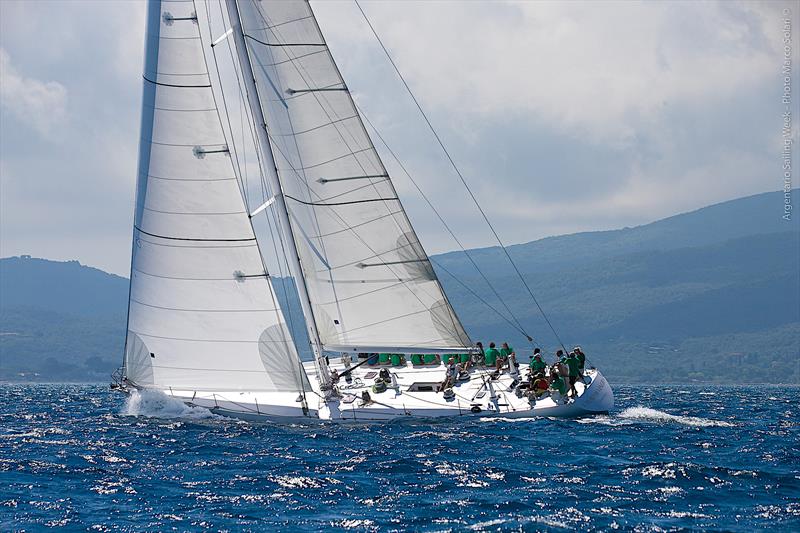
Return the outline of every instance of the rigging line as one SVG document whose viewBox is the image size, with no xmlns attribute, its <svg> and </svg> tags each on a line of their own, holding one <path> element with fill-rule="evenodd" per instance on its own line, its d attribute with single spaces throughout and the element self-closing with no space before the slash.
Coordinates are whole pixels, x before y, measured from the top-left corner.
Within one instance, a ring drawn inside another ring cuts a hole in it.
<svg viewBox="0 0 800 533">
<path fill-rule="evenodd" d="M 358 111 L 377 136 L 383 145 L 411 182 L 427 204 L 436 215 L 444 227 L 468 259 L 483 280 L 517 325 L 515 329 L 521 332 L 528 340 L 532 342 L 532 337 L 525 332 L 524 328 L 519 320 L 514 314 L 484 273 L 478 266 L 476 262 L 433 204 L 431 201 L 411 175 L 373 123 L 360 107 L 357 107 Z M 504 316 L 504 320 L 508 320 Z"/>
<path fill-rule="evenodd" d="M 249 184 L 247 156 L 247 150 L 245 149 L 244 104 L 243 100 L 241 98 L 237 98 L 239 105 L 239 112 L 240 130 L 242 142 L 243 173 L 244 183 L 245 199 L 248 206 L 248 210 L 250 209 L 249 192 Z"/>
<path fill-rule="evenodd" d="M 513 322 L 479 295 L 468 285 L 435 260 L 430 261 L 451 277 L 478 300 L 488 307 L 513 328 L 527 338 L 532 341 L 532 338 L 519 326 Z"/>
<path fill-rule="evenodd" d="M 354 0 L 355 3 L 393 68 L 397 74 L 445 155 L 475 204 L 520 280 L 545 320 L 554 336 L 565 351 L 565 346 L 542 307 L 534 295 L 532 290 L 526 281 L 480 204 L 444 144 L 401 72 L 361 6 L 358 0 Z"/>
</svg>

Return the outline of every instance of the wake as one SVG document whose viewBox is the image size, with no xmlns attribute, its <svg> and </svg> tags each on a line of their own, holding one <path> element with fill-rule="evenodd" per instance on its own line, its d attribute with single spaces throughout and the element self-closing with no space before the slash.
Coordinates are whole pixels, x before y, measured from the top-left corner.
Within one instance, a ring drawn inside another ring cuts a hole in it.
<svg viewBox="0 0 800 533">
<path fill-rule="evenodd" d="M 617 416 L 622 419 L 649 421 L 667 423 L 675 423 L 683 425 L 698 427 L 735 427 L 735 424 L 729 422 L 702 418 L 698 417 L 674 415 L 648 407 L 636 406 L 624 410 Z"/>
<path fill-rule="evenodd" d="M 600 416 L 582 419 L 578 419 L 578 422 L 586 424 L 595 423 L 609 425 L 622 425 L 638 423 L 676 424 L 693 427 L 734 427 L 737 425 L 730 422 L 691 416 L 674 415 L 663 411 L 642 406 L 628 407 L 616 415 L 610 416 Z"/>
</svg>

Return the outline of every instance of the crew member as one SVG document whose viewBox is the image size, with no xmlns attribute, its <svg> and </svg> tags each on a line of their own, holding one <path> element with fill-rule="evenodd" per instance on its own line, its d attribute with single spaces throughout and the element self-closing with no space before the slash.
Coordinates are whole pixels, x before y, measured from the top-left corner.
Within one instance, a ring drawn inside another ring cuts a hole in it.
<svg viewBox="0 0 800 533">
<path fill-rule="evenodd" d="M 560 375 L 555 375 L 551 381 L 549 387 L 552 392 L 557 392 L 559 395 L 554 397 L 554 400 L 558 402 L 559 399 L 566 396 L 567 389 L 566 384 Z"/>
<path fill-rule="evenodd" d="M 486 367 L 496 367 L 500 353 L 496 348 L 494 342 L 490 342 L 489 349 L 485 353 L 485 359 L 484 359 Z"/>
<path fill-rule="evenodd" d="M 499 352 L 500 356 L 497 363 L 497 370 L 500 371 L 506 363 L 509 367 L 509 372 L 513 374 L 515 370 L 515 353 L 513 348 L 509 346 L 507 342 L 503 342 L 501 348 Z"/>
<path fill-rule="evenodd" d="M 480 342 L 476 342 L 476 346 L 477 352 L 474 362 L 477 364 L 481 364 L 485 363 L 485 359 L 486 353 L 483 346 L 482 342 L 478 341 Z"/>
<path fill-rule="evenodd" d="M 538 373 L 533 381 L 531 390 L 536 398 L 540 397 L 546 393 L 550 385 L 547 379 L 545 378 L 544 373 Z"/>
<path fill-rule="evenodd" d="M 455 360 L 451 360 L 447 367 L 446 372 L 445 378 L 439 387 L 440 392 L 448 388 L 452 388 L 454 386 L 458 371 L 457 366 Z"/>
<path fill-rule="evenodd" d="M 535 348 L 533 353 L 533 357 L 530 362 L 530 370 L 533 375 L 539 373 L 544 373 L 547 366 L 547 364 L 542 360 L 541 351 L 539 348 Z"/>
<path fill-rule="evenodd" d="M 581 377 L 584 375 L 585 367 L 586 357 L 582 350 L 580 346 L 577 346 L 573 349 L 576 355 L 579 362 L 579 370 Z"/>
<path fill-rule="evenodd" d="M 565 361 L 568 368 L 569 389 L 574 399 L 578 394 L 575 385 L 579 375 L 580 375 L 579 368 L 580 367 L 578 359 L 575 353 L 571 352 Z"/>
</svg>

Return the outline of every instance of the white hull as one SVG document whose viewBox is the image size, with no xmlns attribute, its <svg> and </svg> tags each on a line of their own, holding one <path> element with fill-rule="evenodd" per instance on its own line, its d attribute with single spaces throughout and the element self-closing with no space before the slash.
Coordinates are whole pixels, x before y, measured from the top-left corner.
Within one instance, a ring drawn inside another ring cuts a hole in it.
<svg viewBox="0 0 800 533">
<path fill-rule="evenodd" d="M 349 385 L 342 378 L 339 383 L 341 397 L 325 403 L 319 390 L 313 363 L 305 363 L 306 369 L 315 390 L 306 394 L 307 409 L 305 413 L 297 393 L 282 393 L 231 391 L 205 392 L 169 390 L 165 393 L 190 405 L 205 407 L 218 414 L 254 421 L 278 421 L 383 422 L 401 419 L 499 416 L 510 418 L 539 417 L 578 417 L 608 412 L 614 405 L 613 393 L 605 378 L 596 370 L 587 370 L 586 379 L 590 384 L 577 383 L 578 398 L 557 402 L 549 396 L 538 400 L 533 404 L 524 396 L 517 396 L 512 388 L 515 377 L 504 372 L 497 380 L 491 380 L 489 370 L 482 368 L 472 370 L 469 381 L 460 383 L 454 387 L 455 397 L 447 401 L 441 392 L 410 390 L 413 384 L 433 384 L 441 382 L 445 376 L 445 365 L 429 367 L 388 367 L 395 376 L 398 386 L 376 394 L 371 389 L 375 379 L 365 377 L 379 371 L 380 367 L 363 366 L 352 372 L 353 384 Z M 372 401 L 365 405 L 361 400 L 361 394 L 365 389 L 370 393 Z M 344 367 L 331 365 L 341 372 Z"/>
</svg>

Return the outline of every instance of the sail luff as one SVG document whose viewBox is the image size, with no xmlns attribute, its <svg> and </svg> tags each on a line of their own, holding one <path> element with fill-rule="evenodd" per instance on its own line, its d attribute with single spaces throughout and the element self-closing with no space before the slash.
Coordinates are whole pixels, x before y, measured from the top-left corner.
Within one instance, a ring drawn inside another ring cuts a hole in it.
<svg viewBox="0 0 800 533">
<path fill-rule="evenodd" d="M 268 177 L 272 188 L 275 210 L 279 219 L 279 228 L 285 243 L 289 246 L 288 261 L 291 272 L 294 278 L 314 357 L 318 377 L 323 385 L 327 386 L 330 379 L 322 350 L 322 345 L 318 332 L 300 261 L 288 211 L 285 202 L 282 186 L 277 174 L 277 169 L 266 129 L 267 124 L 261 108 L 251 62 L 246 44 L 237 1 L 227 1 L 228 15 L 232 30 L 248 102 L 252 115 L 257 123 L 255 127 L 259 150 L 261 154 L 262 169 Z"/>
<path fill-rule="evenodd" d="M 471 343 L 444 292 L 402 205 L 388 173 L 376 151 L 307 2 L 302 0 L 268 3 L 240 1 L 245 38 L 251 57 L 269 136 L 287 206 L 319 334 L 326 349 L 372 346 L 465 350 Z"/>
<path fill-rule="evenodd" d="M 129 276 L 129 280 L 133 279 L 135 265 L 134 261 L 136 242 L 137 226 L 139 226 L 140 215 L 139 206 L 144 204 L 146 180 L 140 180 L 139 176 L 149 168 L 150 143 L 139 142 L 139 159 L 137 163 L 137 185 L 135 194 L 134 213 L 134 225 L 131 243 L 131 258 Z M 143 67 L 145 72 L 157 70 L 161 9 L 153 2 L 148 4 L 145 40 L 144 63 Z M 152 137 L 153 114 L 144 112 L 144 109 L 155 107 L 155 85 L 143 82 L 142 106 L 143 110 L 140 119 L 140 138 L 146 136 L 145 132 L 149 131 L 148 137 Z M 127 377 L 129 362 L 129 351 L 125 348 L 123 355 L 122 375 Z M 129 283 L 128 300 L 126 314 L 126 325 L 130 324 L 132 283 Z M 126 326 L 126 333 L 124 347 L 128 346 L 130 328 Z"/>
</svg>

